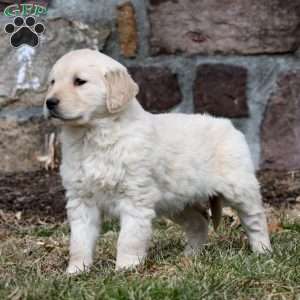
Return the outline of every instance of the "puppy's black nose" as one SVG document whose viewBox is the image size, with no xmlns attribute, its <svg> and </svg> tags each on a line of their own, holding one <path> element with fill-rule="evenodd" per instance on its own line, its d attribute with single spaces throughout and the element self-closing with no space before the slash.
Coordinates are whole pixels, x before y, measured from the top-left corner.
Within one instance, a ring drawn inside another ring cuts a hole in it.
<svg viewBox="0 0 300 300">
<path fill-rule="evenodd" d="M 50 98 L 46 100 L 46 105 L 49 110 L 51 110 L 55 109 L 55 108 L 59 103 L 60 102 L 59 99 L 58 99 L 54 97 L 52 98 Z"/>
</svg>

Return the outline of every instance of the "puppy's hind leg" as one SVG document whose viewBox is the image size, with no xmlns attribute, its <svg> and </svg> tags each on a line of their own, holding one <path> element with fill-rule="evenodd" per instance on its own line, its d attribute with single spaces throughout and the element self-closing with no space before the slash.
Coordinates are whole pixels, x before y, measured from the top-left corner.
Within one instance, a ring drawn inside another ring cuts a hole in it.
<svg viewBox="0 0 300 300">
<path fill-rule="evenodd" d="M 247 234 L 249 241 L 251 247 L 253 251 L 259 253 L 263 253 L 272 251 L 269 236 L 266 218 L 263 206 L 258 182 L 253 174 L 246 176 L 241 176 L 238 181 L 237 179 L 235 184 L 229 185 L 234 188 L 231 191 L 228 195 L 224 194 L 224 195 L 230 206 L 237 210 L 239 216 L 242 224 Z M 241 177 L 243 179 L 241 182 Z"/>
<path fill-rule="evenodd" d="M 187 242 L 186 249 L 185 247 L 184 254 L 187 256 L 194 255 L 207 243 L 208 239 L 208 230 L 209 218 L 206 209 L 197 204 L 193 204 L 193 205 L 185 207 L 183 211 L 176 215 L 171 217 L 172 220 L 182 226 L 182 227 L 186 234 Z"/>
<path fill-rule="evenodd" d="M 91 203 L 87 204 L 82 201 L 78 202 L 76 200 L 74 201 L 69 201 L 67 208 L 68 220 L 70 224 L 71 229 L 70 252 L 70 257 L 69 264 L 67 269 L 67 273 L 71 274 L 76 273 L 87 270 L 92 263 L 94 250 L 99 232 L 100 226 L 100 213 L 98 207 L 94 204 Z M 75 205 L 72 203 L 77 202 Z"/>
</svg>

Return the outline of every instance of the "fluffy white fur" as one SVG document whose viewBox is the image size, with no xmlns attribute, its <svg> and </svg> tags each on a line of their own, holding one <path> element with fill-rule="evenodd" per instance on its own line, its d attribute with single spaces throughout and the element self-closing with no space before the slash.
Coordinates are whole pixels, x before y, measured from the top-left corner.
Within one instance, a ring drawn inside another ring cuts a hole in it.
<svg viewBox="0 0 300 300">
<path fill-rule="evenodd" d="M 54 66 L 49 79 L 51 83 L 46 99 L 54 97 L 60 100 L 54 116 L 62 120 L 62 157 L 61 173 L 68 201 L 67 206 L 68 217 L 71 227 L 70 262 L 67 271 L 71 273 L 83 270 L 92 264 L 93 253 L 101 224 L 101 213 L 105 212 L 120 218 L 121 229 L 118 241 L 116 268 L 125 268 L 135 266 L 144 260 L 151 237 L 153 217 L 163 215 L 169 217 L 182 225 L 187 234 L 188 243 L 186 253 L 196 250 L 207 241 L 208 218 L 203 210 L 209 198 L 215 196 L 224 198 L 225 204 L 235 208 L 247 233 L 252 249 L 257 252 L 263 252 L 271 250 L 266 221 L 260 193 L 248 147 L 243 134 L 234 128 L 229 120 L 206 115 L 166 114 L 153 115 L 145 111 L 135 98 L 138 88 L 129 75 L 125 67 L 109 57 L 96 51 L 85 49 L 70 52 L 59 60 Z M 79 86 L 74 85 L 75 78 L 81 78 L 87 82 Z M 45 104 L 45 114 L 49 114 Z"/>
</svg>

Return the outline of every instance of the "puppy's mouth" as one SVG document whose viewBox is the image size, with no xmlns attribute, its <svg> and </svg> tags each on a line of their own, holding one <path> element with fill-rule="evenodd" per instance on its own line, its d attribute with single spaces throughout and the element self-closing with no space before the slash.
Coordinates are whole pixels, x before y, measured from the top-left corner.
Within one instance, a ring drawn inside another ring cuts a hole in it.
<svg viewBox="0 0 300 300">
<path fill-rule="evenodd" d="M 54 110 L 50 110 L 49 112 L 49 116 L 50 118 L 54 118 L 59 119 L 63 121 L 76 121 L 82 118 L 81 117 L 80 115 L 75 117 L 72 117 L 64 116 L 60 114 L 56 111 Z"/>
</svg>

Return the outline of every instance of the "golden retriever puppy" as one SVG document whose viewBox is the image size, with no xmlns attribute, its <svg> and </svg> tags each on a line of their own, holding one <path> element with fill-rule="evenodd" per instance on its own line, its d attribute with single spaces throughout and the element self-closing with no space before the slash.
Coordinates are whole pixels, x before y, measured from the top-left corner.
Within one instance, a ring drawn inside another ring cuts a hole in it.
<svg viewBox="0 0 300 300">
<path fill-rule="evenodd" d="M 154 217 L 164 215 L 180 223 L 187 234 L 187 253 L 198 249 L 207 242 L 208 219 L 203 209 L 211 198 L 212 207 L 220 207 L 217 202 L 222 198 L 225 204 L 236 209 L 247 234 L 253 251 L 260 252 L 271 251 L 271 247 L 259 187 L 255 174 L 248 147 L 243 134 L 234 128 L 229 120 L 200 114 L 191 115 L 175 113 L 154 115 L 145 111 L 136 99 L 138 87 L 128 73 L 126 68 L 111 58 L 97 51 L 86 49 L 70 52 L 57 61 L 49 75 L 49 87 L 44 106 L 45 115 L 62 120 L 62 162 L 60 170 L 67 197 L 67 213 L 71 229 L 70 260 L 67 272 L 72 273 L 87 269 L 92 263 L 93 254 L 101 223 L 102 211 L 119 217 L 121 226 L 117 248 L 116 269 L 136 266 L 145 259 L 152 230 L 152 221 Z"/>
</svg>

